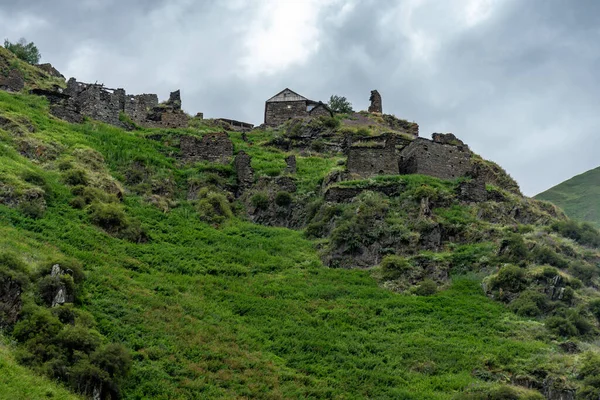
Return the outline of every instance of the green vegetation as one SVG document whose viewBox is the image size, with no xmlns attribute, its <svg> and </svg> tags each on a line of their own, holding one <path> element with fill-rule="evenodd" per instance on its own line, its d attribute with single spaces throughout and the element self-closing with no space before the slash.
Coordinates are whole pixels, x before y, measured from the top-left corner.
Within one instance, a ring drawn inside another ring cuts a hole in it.
<svg viewBox="0 0 600 400">
<path fill-rule="evenodd" d="M 596 227 L 600 227 L 600 204 L 597 200 L 600 195 L 600 185 L 598 185 L 600 174 L 600 167 L 583 173 L 565 181 L 535 196 L 536 199 L 548 201 L 562 208 L 569 217 L 582 221 L 588 222 L 592 224 Z"/>
<path fill-rule="evenodd" d="M 336 113 L 348 114 L 353 112 L 352 106 L 350 102 L 345 97 L 336 95 L 332 95 L 328 101 L 328 105 L 331 110 Z"/>
<path fill-rule="evenodd" d="M 12 43 L 7 39 L 5 39 L 4 44 L 4 48 L 8 50 L 14 54 L 20 59 L 30 64 L 37 64 L 41 57 L 41 55 L 38 49 L 32 41 L 28 43 L 25 38 L 21 38 L 18 42 Z"/>
<path fill-rule="evenodd" d="M 81 398 L 71 393 L 66 389 L 49 380 L 34 373 L 16 362 L 9 346 L 6 345 L 6 339 L 0 335 L 0 399 L 21 400 L 42 399 L 51 398 L 56 399 L 73 400 Z"/>
<path fill-rule="evenodd" d="M 539 392 L 508 384 L 524 376 L 541 385 L 540 371 L 573 384 L 593 397 L 598 391 L 595 351 L 600 304 L 592 285 L 597 285 L 595 229 L 567 224 L 536 202 L 526 201 L 500 188 L 505 203 L 462 204 L 455 195 L 460 181 L 446 181 L 424 176 L 385 176 L 333 184 L 342 189 L 367 189 L 346 203 L 326 203 L 319 189 L 329 173 L 339 168 L 340 155 L 297 153 L 296 191 L 258 189 L 245 199 L 235 198 L 236 179 L 233 166 L 204 163 L 182 164 L 178 158 L 180 135 L 201 135 L 218 129 L 197 121 L 188 129 L 138 129 L 127 131 L 92 121 L 75 126 L 49 117 L 47 101 L 35 96 L 0 93 L 0 115 L 11 122 L 0 129 L 0 280 L 18 283 L 23 292 L 19 321 L 4 330 L 14 344 L 0 348 L 0 369 L 28 383 L 35 372 L 62 382 L 74 392 L 91 394 L 95 389 L 125 398 L 268 398 L 540 399 Z M 285 176 L 285 152 L 269 146 L 275 133 L 267 130 L 249 133 L 247 142 L 239 132 L 229 132 L 236 150 L 249 153 L 257 179 Z M 249 222 L 248 208 L 279 211 L 303 206 L 306 231 L 264 226 Z M 1 380 L 0 396 L 44 397 L 50 390 L 59 399 L 60 390 L 43 380 L 29 395 L 19 382 Z M 584 355 L 567 354 L 557 345 L 568 339 L 583 343 Z M 22 137 L 37 143 L 42 150 L 33 154 L 19 152 Z M 65 304 L 51 307 L 61 287 L 70 297 Z M 52 277 L 54 264 L 64 271 Z"/>
</svg>

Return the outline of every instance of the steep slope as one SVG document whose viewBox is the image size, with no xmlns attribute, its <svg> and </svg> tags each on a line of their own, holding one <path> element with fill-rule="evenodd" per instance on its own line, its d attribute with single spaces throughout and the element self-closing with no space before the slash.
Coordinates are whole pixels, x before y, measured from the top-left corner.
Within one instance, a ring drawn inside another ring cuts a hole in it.
<svg viewBox="0 0 600 400">
<path fill-rule="evenodd" d="M 11 353 L 8 347 L 4 346 L 4 339 L 0 336 L 0 399 L 5 400 L 24 400 L 48 398 L 71 400 L 81 399 L 80 397 L 71 393 L 66 389 L 55 384 L 48 379 L 32 373 L 31 371 L 17 363 Z"/>
<path fill-rule="evenodd" d="M 182 137 L 200 139 L 224 129 L 208 121 L 193 120 L 186 129 L 136 129 L 130 132 L 87 119 L 81 124 L 70 124 L 50 116 L 46 99 L 32 95 L 0 93 L 0 284 L 10 289 L 0 293 L 0 326 L 16 343 L 15 358 L 23 365 L 64 382 L 74 391 L 104 398 L 274 398 L 538 399 L 542 398 L 597 398 L 600 391 L 596 379 L 599 297 L 597 232 L 572 223 L 550 204 L 523 198 L 500 168 L 477 158 L 477 162 L 500 186 L 463 179 L 445 180 L 422 175 L 395 175 L 340 181 L 346 156 L 325 148 L 342 135 L 335 119 L 311 121 L 311 131 L 332 133 L 315 148 L 282 150 L 272 145 L 290 140 L 287 131 L 266 129 L 249 133 L 227 132 L 236 153 L 249 155 L 254 176 L 247 190 L 241 191 L 236 162 L 220 163 L 182 159 Z M 290 172 L 285 160 L 294 154 L 296 171 Z M 572 239 L 568 231 L 587 232 Z"/>
<path fill-rule="evenodd" d="M 594 224 L 596 227 L 600 227 L 600 186 L 600 167 L 588 171 L 567 180 L 535 196 L 536 199 L 549 201 L 561 207 L 569 217 Z"/>
</svg>

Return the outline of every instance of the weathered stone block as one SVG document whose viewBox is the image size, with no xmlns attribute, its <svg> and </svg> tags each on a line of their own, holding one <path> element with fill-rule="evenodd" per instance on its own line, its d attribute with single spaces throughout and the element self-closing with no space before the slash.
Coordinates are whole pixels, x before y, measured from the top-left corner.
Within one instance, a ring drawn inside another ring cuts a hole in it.
<svg viewBox="0 0 600 400">
<path fill-rule="evenodd" d="M 12 69 L 5 75 L 0 71 L 0 90 L 11 92 L 18 92 L 23 89 L 25 84 L 24 79 L 22 72 L 16 69 Z"/>
<path fill-rule="evenodd" d="M 369 99 L 371 103 L 368 109 L 368 112 L 373 113 L 382 113 L 382 100 L 381 96 L 377 90 L 372 90 L 371 92 L 370 99 Z"/>
</svg>

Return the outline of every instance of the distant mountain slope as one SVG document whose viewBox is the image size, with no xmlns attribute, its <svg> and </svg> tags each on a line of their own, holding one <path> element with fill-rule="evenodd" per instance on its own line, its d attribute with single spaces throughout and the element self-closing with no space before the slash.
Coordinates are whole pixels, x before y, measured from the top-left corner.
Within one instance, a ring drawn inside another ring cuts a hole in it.
<svg viewBox="0 0 600 400">
<path fill-rule="evenodd" d="M 576 176 L 557 185 L 535 196 L 536 199 L 549 201 L 561 207 L 569 217 L 592 223 L 596 226 L 600 228 L 600 167 L 598 167 Z"/>
</svg>

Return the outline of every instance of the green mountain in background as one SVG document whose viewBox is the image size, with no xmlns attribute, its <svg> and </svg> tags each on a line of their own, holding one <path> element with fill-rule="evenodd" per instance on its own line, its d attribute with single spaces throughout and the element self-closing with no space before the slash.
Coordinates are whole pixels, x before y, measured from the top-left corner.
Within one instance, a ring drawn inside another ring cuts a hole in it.
<svg viewBox="0 0 600 400">
<path fill-rule="evenodd" d="M 596 227 L 600 227 L 600 167 L 598 167 L 573 177 L 535 196 L 536 199 L 549 201 L 562 208 L 569 217 L 594 224 Z"/>
<path fill-rule="evenodd" d="M 119 128 L 88 118 L 75 125 L 51 116 L 49 100 L 27 90 L 65 84 L 20 62 L 0 48 L 7 65 L 25 73 L 27 88 L 17 93 L 0 92 L 0 328 L 4 337 L 0 349 L 0 398 L 68 398 L 64 390 L 39 376 L 45 376 L 86 397 L 106 399 L 492 399 L 597 399 L 599 395 L 600 275 L 598 269 L 600 234 L 568 219 L 554 205 L 521 196 L 513 180 L 499 167 L 473 154 L 473 160 L 486 183 L 464 177 L 448 180 L 417 174 L 343 178 L 346 155 L 326 148 L 345 135 L 377 136 L 384 127 L 381 116 L 322 118 L 244 133 L 194 117 L 187 128 Z M 236 155 L 249 155 L 254 174 L 252 184 L 240 195 L 240 175 L 234 162 L 183 161 L 181 142 L 227 131 Z M 293 154 L 297 169 L 291 173 L 285 162 Z M 307 132 L 320 134 L 303 149 Z M 40 387 L 27 391 L 27 382 Z M 8 368 L 11 379 L 2 379 Z"/>
</svg>

